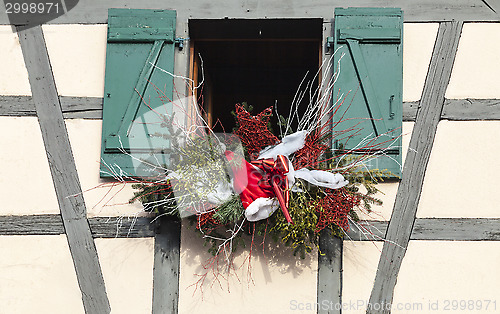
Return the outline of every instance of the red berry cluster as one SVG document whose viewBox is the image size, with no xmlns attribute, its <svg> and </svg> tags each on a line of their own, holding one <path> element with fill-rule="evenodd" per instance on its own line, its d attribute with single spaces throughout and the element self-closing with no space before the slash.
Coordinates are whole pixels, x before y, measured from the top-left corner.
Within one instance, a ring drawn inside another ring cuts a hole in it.
<svg viewBox="0 0 500 314">
<path fill-rule="evenodd" d="M 351 210 L 360 204 L 361 198 L 355 194 L 349 193 L 343 188 L 339 189 L 325 189 L 326 196 L 319 201 L 316 205 L 316 210 L 319 215 L 316 228 L 316 232 L 319 232 L 331 224 L 337 225 L 344 230 L 347 231 L 349 226 L 348 221 L 348 217 Z"/>
</svg>

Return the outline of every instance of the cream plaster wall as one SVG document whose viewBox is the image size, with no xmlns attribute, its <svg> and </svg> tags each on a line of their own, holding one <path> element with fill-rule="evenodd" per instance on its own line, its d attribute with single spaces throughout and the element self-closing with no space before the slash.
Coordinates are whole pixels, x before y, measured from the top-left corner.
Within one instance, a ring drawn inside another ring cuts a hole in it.
<svg viewBox="0 0 500 314">
<path fill-rule="evenodd" d="M 410 241 L 407 252 L 403 260 L 395 289 L 392 313 L 496 313 L 500 310 L 499 303 L 500 288 L 497 283 L 500 279 L 500 272 L 497 266 L 500 255 L 500 243 L 493 241 Z M 371 242 L 345 241 L 344 245 L 343 266 L 343 294 L 342 301 L 346 310 L 342 312 L 348 314 L 365 313 L 367 300 L 369 299 L 375 277 L 381 250 L 383 246 L 382 242 Z M 446 300 L 482 301 L 483 310 L 445 310 Z M 496 309 L 491 302 L 488 312 L 485 310 L 486 300 L 496 301 Z M 429 308 L 429 303 L 434 305 L 437 300 L 439 308 Z"/>
<path fill-rule="evenodd" d="M 446 94 L 446 98 L 452 98 L 456 99 L 467 98 L 500 98 L 499 78 L 500 68 L 500 23 L 465 23 L 463 28 L 456 58 L 454 65 L 450 82 Z"/>
<path fill-rule="evenodd" d="M 153 257 L 154 259 L 154 238 L 133 239 L 122 238 L 118 239 L 94 239 L 99 257 L 99 261 L 102 271 L 111 308 L 113 314 L 131 313 L 151 313 L 152 307 Z"/>
<path fill-rule="evenodd" d="M 298 257 L 293 257 L 291 252 L 274 243 L 271 239 L 266 239 L 270 247 L 265 249 L 264 257 L 258 240 L 253 252 L 254 257 L 251 262 L 251 279 L 248 275 L 248 261 L 244 262 L 249 253 L 248 249 L 239 250 L 240 254 L 235 258 L 235 265 L 240 268 L 236 269 L 237 278 L 233 273 L 228 280 L 221 279 L 221 287 L 210 275 L 207 280 L 207 284 L 203 286 L 203 293 L 193 285 L 200 278 L 196 275 L 204 272 L 200 265 L 212 256 L 203 245 L 203 239 L 192 229 L 195 227 L 188 227 L 189 223 L 184 223 L 182 229 L 179 313 L 291 313 L 301 313 L 301 311 L 292 311 L 293 302 L 316 302 L 317 256 L 315 252 L 303 260 Z"/>
<path fill-rule="evenodd" d="M 498 138 L 500 131 L 500 121 L 450 121 L 442 120 L 439 124 L 430 159 L 425 177 L 420 201 L 417 213 L 417 217 L 477 217 L 496 218 L 500 217 L 500 212 L 497 198 L 499 185 L 498 176 L 500 172 L 500 164 L 498 158 L 500 154 L 500 142 Z"/>
<path fill-rule="evenodd" d="M 30 313 L 51 314 L 84 313 L 80 290 L 78 285 L 72 260 L 65 235 L 55 236 L 0 236 L 0 250 L 2 254 L 0 260 L 0 313 L 32 314 Z"/>
<path fill-rule="evenodd" d="M 56 197 L 38 122 L 37 117 L 0 117 L 0 148 L 0 193 L 1 197 L 0 215 L 14 215 L 37 214 L 60 213 Z"/>
<path fill-rule="evenodd" d="M 395 290 L 394 299 L 394 304 L 401 303 L 422 304 L 423 310 L 415 310 L 419 307 L 414 307 L 413 310 L 396 310 L 392 313 L 500 313 L 500 284 L 500 271 L 497 264 L 500 259 L 500 243 L 496 241 L 482 241 L 478 242 L 464 241 L 411 241 L 402 264 Z M 451 306 L 451 300 L 474 301 L 474 307 L 465 310 L 461 309 L 453 310 Z M 435 305 L 438 301 L 438 310 L 429 309 L 429 302 Z M 491 303 L 486 311 L 486 300 L 495 301 L 497 306 Z M 477 301 L 482 301 L 483 308 L 479 309 Z M 447 301 L 450 305 L 449 310 L 444 309 Z"/>
<path fill-rule="evenodd" d="M 0 259 L 0 313 L 14 313 L 18 314 L 29 313 L 51 314 L 84 313 L 80 290 L 77 281 L 72 260 L 65 235 L 59 236 L 0 236 L 0 251 L 4 253 Z M 152 302 L 152 281 L 154 246 L 154 238 L 136 239 L 123 239 L 95 239 L 97 249 L 112 313 L 151 313 Z"/>
<path fill-rule="evenodd" d="M 0 25 L 0 41 L 2 49 L 0 49 L 0 68 L 2 72 L 0 76 L 0 95 L 31 95 L 31 91 L 28 76 L 23 57 L 17 33 L 13 32 L 11 26 L 7 25 Z"/>
<path fill-rule="evenodd" d="M 403 35 L 403 101 L 416 101 L 420 100 L 429 64 L 433 49 L 438 28 L 438 23 L 404 23 Z"/>
<path fill-rule="evenodd" d="M 51 64 L 55 79 L 56 85 L 59 95 L 68 96 L 76 96 L 103 97 L 104 89 L 104 80 L 107 28 L 107 24 L 92 25 L 64 24 L 51 24 L 42 26 Z"/>
<path fill-rule="evenodd" d="M 89 217 L 96 216 L 132 216 L 138 214 L 143 214 L 142 209 L 142 205 L 138 202 L 131 204 L 127 203 L 133 195 L 133 190 L 130 184 L 107 179 L 102 179 L 99 177 L 100 155 L 101 136 L 102 120 L 66 119 L 65 121 L 78 172 Z"/>
<path fill-rule="evenodd" d="M 343 310 L 342 314 L 352 314 L 356 313 L 363 314 L 366 312 L 366 305 L 369 300 L 375 277 L 381 250 L 383 246 L 383 242 L 358 241 L 344 241 L 343 252 L 343 282 L 342 303 L 349 306 Z"/>
</svg>

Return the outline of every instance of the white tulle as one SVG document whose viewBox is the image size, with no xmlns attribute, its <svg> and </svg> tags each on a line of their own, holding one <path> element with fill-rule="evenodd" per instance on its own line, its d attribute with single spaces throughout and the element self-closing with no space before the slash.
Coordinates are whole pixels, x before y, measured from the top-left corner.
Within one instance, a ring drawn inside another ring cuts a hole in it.
<svg viewBox="0 0 500 314">
<path fill-rule="evenodd" d="M 299 178 L 304 180 L 314 185 L 332 189 L 337 189 L 343 187 L 349 183 L 341 174 L 318 170 L 311 170 L 304 168 L 295 171 L 295 178 Z"/>
<path fill-rule="evenodd" d="M 288 156 L 293 153 L 300 149 L 304 146 L 306 135 L 307 137 L 307 131 L 299 131 L 295 133 L 288 135 L 283 138 L 281 143 L 275 146 L 268 147 L 262 150 L 259 155 L 258 159 L 263 159 L 272 158 L 276 160 L 278 155 Z"/>
<path fill-rule="evenodd" d="M 245 212 L 245 216 L 248 221 L 256 221 L 268 218 L 279 208 L 279 202 L 274 198 L 264 198 L 260 197 L 262 198 L 258 198 L 254 201 L 246 208 Z"/>
</svg>

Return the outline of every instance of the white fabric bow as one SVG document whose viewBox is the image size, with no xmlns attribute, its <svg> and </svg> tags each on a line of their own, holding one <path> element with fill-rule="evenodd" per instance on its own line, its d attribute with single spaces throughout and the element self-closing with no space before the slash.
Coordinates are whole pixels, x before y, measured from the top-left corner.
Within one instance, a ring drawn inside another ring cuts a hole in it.
<svg viewBox="0 0 500 314">
<path fill-rule="evenodd" d="M 310 170 L 306 168 L 302 168 L 298 170 L 294 170 L 291 162 L 289 162 L 289 171 L 287 174 L 288 182 L 294 191 L 301 191 L 294 186 L 296 178 L 302 179 L 314 185 L 332 189 L 337 189 L 345 186 L 349 183 L 341 174 L 320 170 Z M 272 158 L 276 160 L 278 155 L 288 156 L 304 147 L 306 137 L 308 133 L 304 130 L 288 135 L 283 138 L 281 143 L 275 146 L 265 148 L 260 153 L 258 159 L 263 159 Z M 279 206 L 275 200 L 270 198 L 259 198 L 247 207 L 244 214 L 249 221 L 255 221 L 265 219 L 271 216 Z"/>
</svg>

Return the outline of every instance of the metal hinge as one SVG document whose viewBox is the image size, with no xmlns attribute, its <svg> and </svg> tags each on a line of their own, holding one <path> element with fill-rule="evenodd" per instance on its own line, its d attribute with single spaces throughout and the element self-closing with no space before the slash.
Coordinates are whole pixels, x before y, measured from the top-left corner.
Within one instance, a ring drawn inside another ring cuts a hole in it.
<svg viewBox="0 0 500 314">
<path fill-rule="evenodd" d="M 184 42 L 188 40 L 189 40 L 189 38 L 185 38 L 179 37 L 174 40 L 175 45 L 180 48 L 178 49 L 181 50 L 182 50 L 184 46 Z"/>
<path fill-rule="evenodd" d="M 327 37 L 326 42 L 326 54 L 331 54 L 332 50 L 333 50 L 334 42 L 334 38 L 332 37 Z"/>
</svg>

